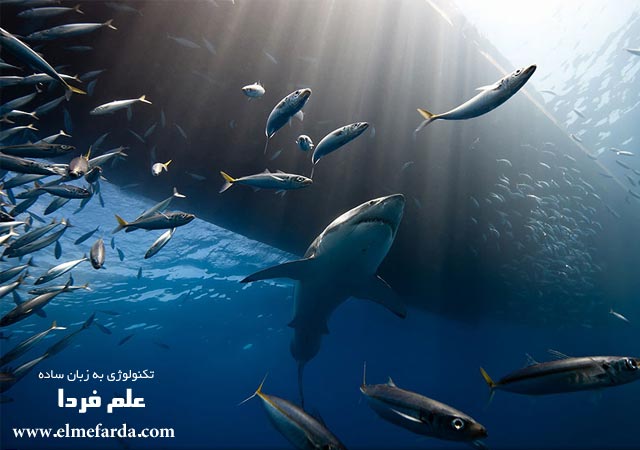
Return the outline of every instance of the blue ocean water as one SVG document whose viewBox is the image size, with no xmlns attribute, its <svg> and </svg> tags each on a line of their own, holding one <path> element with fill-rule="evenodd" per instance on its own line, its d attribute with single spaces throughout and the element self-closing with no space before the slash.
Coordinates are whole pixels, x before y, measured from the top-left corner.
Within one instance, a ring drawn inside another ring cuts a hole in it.
<svg viewBox="0 0 640 450">
<path fill-rule="evenodd" d="M 107 183 L 101 185 L 106 207 L 92 200 L 81 214 L 73 215 L 76 205 L 66 205 L 60 214 L 71 217 L 73 227 L 61 238 L 64 258 L 73 259 L 86 252 L 94 239 L 75 247 L 74 239 L 99 224 L 107 246 L 106 269 L 97 273 L 85 262 L 73 271 L 75 284 L 90 283 L 91 291 L 60 295 L 46 309 L 48 319 L 33 316 L 11 329 L 13 343 L 47 327 L 54 318 L 69 329 L 49 334 L 37 349 L 43 350 L 96 312 L 96 320 L 112 332 L 107 336 L 94 326 L 82 332 L 67 350 L 37 365 L 31 373 L 7 393 L 15 401 L 3 404 L 3 448 L 87 448 L 118 448 L 112 440 L 40 440 L 25 443 L 12 437 L 12 428 L 21 427 L 105 426 L 172 427 L 176 438 L 161 441 L 128 438 L 123 445 L 139 448 L 283 448 L 287 442 L 272 429 L 257 399 L 238 407 L 238 403 L 252 393 L 267 372 L 264 392 L 297 401 L 296 366 L 288 351 L 291 330 L 286 326 L 292 315 L 292 285 L 267 281 L 244 286 L 239 280 L 256 269 L 295 258 L 288 254 L 198 219 L 178 232 L 163 250 L 149 261 L 140 258 L 159 232 L 117 233 L 114 244 L 126 254 L 122 262 L 108 243 L 114 223 L 112 212 L 136 213 L 150 207 L 154 202 Z M 477 369 L 481 366 L 497 377 L 525 364 L 524 349 L 538 360 L 548 360 L 547 349 L 554 348 L 571 355 L 582 355 L 586 347 L 594 354 L 635 354 L 634 328 L 623 323 L 599 330 L 576 327 L 552 331 L 486 320 L 467 325 L 413 309 L 405 321 L 394 317 L 381 307 L 365 300 L 351 299 L 337 310 L 330 322 L 330 332 L 318 357 L 307 366 L 305 381 L 307 408 L 320 414 L 334 433 L 350 448 L 466 448 L 462 446 L 417 436 L 381 421 L 368 407 L 358 391 L 366 361 L 368 383 L 384 383 L 390 375 L 398 386 L 421 393 L 465 411 L 488 428 L 491 448 L 602 448 L 611 444 L 611 430 L 616 428 L 615 440 L 622 445 L 633 437 L 634 411 L 639 385 L 611 389 L 596 395 L 590 392 L 534 398 L 499 392 L 487 407 L 488 391 Z M 105 400 L 130 388 L 147 403 L 144 410 L 124 410 L 108 415 L 103 408 L 83 414 L 56 406 L 59 387 L 69 396 L 88 397 L 94 388 Z M 119 382 L 39 380 L 39 372 L 72 373 L 154 370 L 154 380 Z M 35 275 L 56 263 L 52 248 L 37 253 Z M 43 201 L 33 207 L 36 214 L 47 203 Z M 132 333 L 133 337 L 120 346 L 117 342 Z M 28 356 L 41 354 L 34 348 Z"/>
<path fill-rule="evenodd" d="M 391 1 L 327 0 L 80 2 L 87 15 L 33 20 L 20 19 L 17 13 L 40 2 L 0 1 L 2 27 L 21 36 L 61 23 L 113 21 L 119 30 L 104 29 L 81 38 L 32 45 L 68 74 L 106 70 L 81 84 L 90 94 L 76 95 L 36 122 L 39 131 L 20 133 L 2 145 L 36 140 L 64 128 L 78 154 L 100 154 L 117 145 L 127 146 L 128 159 L 105 166 L 101 190 L 104 206 L 94 197 L 80 213 L 76 199 L 52 215 L 73 224 L 61 238 L 62 256 L 56 260 L 53 245 L 34 254 L 33 278 L 61 262 L 81 258 L 101 236 L 107 248 L 106 269 L 96 271 L 85 261 L 72 271 L 74 284 L 92 288 L 61 295 L 45 307 L 46 318 L 35 316 L 2 329 L 1 353 L 56 321 L 67 330 L 53 332 L 11 367 L 41 356 L 55 342 L 79 329 L 93 313 L 97 324 L 79 332 L 66 350 L 41 362 L 5 393 L 0 408 L 0 448 L 247 448 L 290 448 L 286 440 L 273 428 L 257 398 L 240 405 L 267 375 L 264 392 L 298 403 L 297 367 L 290 351 L 294 285 L 281 279 L 242 284 L 242 278 L 268 266 L 300 258 L 308 244 L 338 215 L 372 198 L 400 192 L 406 196 L 405 214 L 394 244 L 379 272 L 408 303 L 408 318 L 399 319 L 374 302 L 352 298 L 336 309 L 318 355 L 304 370 L 305 410 L 321 419 L 348 448 L 470 448 L 465 445 L 418 436 L 379 419 L 359 392 L 365 363 L 367 383 L 385 383 L 390 376 L 397 385 L 453 406 L 487 426 L 489 448 L 636 448 L 638 383 L 599 391 L 536 397 L 497 392 L 492 401 L 478 368 L 483 367 L 495 379 L 535 361 L 551 361 L 550 348 L 569 355 L 638 355 L 637 334 L 637 204 L 639 167 L 634 157 L 617 155 L 615 147 L 633 153 L 637 135 L 639 58 L 623 49 L 635 46 L 640 14 L 631 12 L 625 25 L 557 64 L 538 48 L 535 60 L 522 51 L 510 62 L 446 2 Z M 371 123 L 366 133 L 316 166 L 313 187 L 280 196 L 239 185 L 220 195 L 220 169 L 238 176 L 268 169 L 310 175 L 310 158 L 293 144 L 300 133 L 310 134 L 315 143 L 336 127 L 363 119 Z M 463 122 L 437 122 L 416 137 L 411 134 L 420 121 L 416 107 L 449 108 L 469 98 L 475 90 L 523 64 L 539 63 L 531 85 L 487 116 Z M 177 231 L 166 247 L 148 261 L 142 257 L 162 231 L 112 232 L 116 213 L 129 220 L 171 194 L 173 185 L 187 197 L 173 200 L 170 209 L 194 213 L 199 217 Z M 74 439 L 16 438 L 15 428 L 120 427 L 125 423 L 131 427 L 172 428 L 174 438 Z M 314 89 L 303 119 L 294 119 L 274 137 L 263 155 L 265 120 L 276 102 L 301 86 Z M 145 401 L 145 408 L 106 411 L 104 406 L 84 412 L 58 406 L 60 388 L 68 398 L 125 397 L 127 388 Z M 88 115 L 100 103 L 143 95 L 154 103 L 104 117 Z M 102 381 L 92 376 L 153 370 L 152 380 Z M 29 111 L 64 94 L 56 84 L 41 87 Z M 263 99 L 247 100 L 240 87 L 261 80 L 267 91 Z M 31 86 L 2 88 L 1 103 L 33 91 Z M 45 195 L 28 211 L 42 218 L 51 196 Z M 150 164 L 171 160 L 169 171 L 153 178 Z M 72 242 L 99 225 L 101 230 L 79 246 Z M 75 372 L 92 374 L 89 382 L 69 381 Z M 0 300 L 2 316 L 14 306 L 9 296 Z M 45 373 L 63 374 L 63 380 L 45 380 Z M 559 18 L 549 13 L 544 19 L 552 24 Z M 3 259 L 0 271 L 16 261 Z M 630 322 L 610 314 L 612 307 Z M 66 275 L 49 284 L 64 284 Z"/>
</svg>

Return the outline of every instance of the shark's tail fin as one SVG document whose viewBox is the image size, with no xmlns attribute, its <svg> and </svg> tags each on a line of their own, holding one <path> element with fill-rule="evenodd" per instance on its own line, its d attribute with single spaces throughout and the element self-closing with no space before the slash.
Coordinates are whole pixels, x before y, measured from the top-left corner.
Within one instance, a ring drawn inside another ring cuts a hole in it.
<svg viewBox="0 0 640 450">
<path fill-rule="evenodd" d="M 418 133 L 419 132 L 433 121 L 437 119 L 439 117 L 438 116 L 424 109 L 418 108 L 417 110 L 420 115 L 425 119 L 416 129 L 414 132 L 414 135 Z"/>
<path fill-rule="evenodd" d="M 233 184 L 236 180 L 225 172 L 224 171 L 220 171 L 221 176 L 224 178 L 225 182 L 219 191 L 219 193 L 222 193 L 229 189 Z"/>
<path fill-rule="evenodd" d="M 257 396 L 260 396 L 262 393 L 262 388 L 267 378 L 268 374 L 267 372 L 264 377 L 262 381 L 256 391 L 250 396 L 238 404 L 238 406 L 240 406 Z"/>
<path fill-rule="evenodd" d="M 495 389 L 497 385 L 496 384 L 488 374 L 482 367 L 480 367 L 480 371 L 482 376 L 489 387 L 490 389 L 489 397 L 487 401 L 487 406 L 486 404 L 487 408 L 491 403 L 495 394 Z"/>
<path fill-rule="evenodd" d="M 298 385 L 300 401 L 300 405 L 304 410 L 304 399 L 303 380 L 303 376 L 305 364 L 304 362 L 299 362 L 298 365 Z"/>
</svg>

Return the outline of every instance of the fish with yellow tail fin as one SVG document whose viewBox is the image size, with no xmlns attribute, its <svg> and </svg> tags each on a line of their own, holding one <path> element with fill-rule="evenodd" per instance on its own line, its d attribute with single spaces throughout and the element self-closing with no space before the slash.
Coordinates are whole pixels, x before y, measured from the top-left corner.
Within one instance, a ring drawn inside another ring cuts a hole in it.
<svg viewBox="0 0 640 450">
<path fill-rule="evenodd" d="M 284 191 L 303 188 L 312 184 L 312 179 L 301 175 L 294 174 L 290 174 L 279 171 L 273 173 L 266 169 L 262 173 L 246 176 L 239 178 L 234 178 L 223 171 L 219 172 L 225 181 L 219 192 L 222 193 L 229 189 L 234 184 L 240 184 L 250 186 L 255 190 L 262 189 L 275 189 Z"/>
<path fill-rule="evenodd" d="M 540 363 L 535 363 L 511 373 L 497 381 L 493 380 L 483 368 L 479 369 L 485 381 L 491 390 L 491 396 L 496 389 L 526 395 L 546 395 L 598 389 L 626 384 L 640 379 L 640 358 L 616 356 L 603 356 L 569 357 L 558 352 L 552 354 L 562 359 Z"/>
<path fill-rule="evenodd" d="M 80 94 L 87 94 L 82 90 L 69 85 L 53 67 L 37 53 L 26 44 L 10 33 L 2 28 L 0 28 L 0 47 L 11 53 L 19 60 L 37 71 L 45 73 L 53 78 L 65 87 L 65 96 L 68 101 L 73 93 Z"/>
<path fill-rule="evenodd" d="M 425 127 L 435 120 L 464 120 L 474 118 L 486 114 L 504 103 L 523 87 L 536 70 L 537 65 L 531 65 L 525 68 L 521 68 L 507 75 L 499 80 L 494 84 L 477 88 L 481 92 L 463 104 L 447 112 L 439 114 L 434 114 L 424 109 L 419 108 L 417 111 L 423 117 L 424 121 L 418 126 L 414 132 L 414 136 Z"/>
<path fill-rule="evenodd" d="M 168 160 L 167 162 L 163 163 L 157 163 L 153 164 L 151 169 L 153 177 L 154 176 L 159 176 L 162 172 L 163 170 L 168 172 L 168 167 L 172 160 Z"/>
<path fill-rule="evenodd" d="M 115 216 L 118 222 L 118 227 L 111 233 L 114 234 L 125 228 L 127 232 L 138 230 L 139 229 L 152 230 L 176 228 L 190 223 L 195 217 L 195 215 L 178 211 L 175 212 L 159 213 L 142 218 L 137 219 L 131 222 L 127 222 L 121 217 L 117 215 Z"/>
<path fill-rule="evenodd" d="M 346 448 L 339 440 L 325 425 L 321 420 L 317 419 L 294 404 L 281 398 L 263 393 L 262 389 L 267 377 L 265 376 L 255 393 L 240 403 L 242 405 L 255 397 L 259 397 L 271 423 L 294 447 L 302 450 L 309 449 L 346 450 Z"/>
</svg>

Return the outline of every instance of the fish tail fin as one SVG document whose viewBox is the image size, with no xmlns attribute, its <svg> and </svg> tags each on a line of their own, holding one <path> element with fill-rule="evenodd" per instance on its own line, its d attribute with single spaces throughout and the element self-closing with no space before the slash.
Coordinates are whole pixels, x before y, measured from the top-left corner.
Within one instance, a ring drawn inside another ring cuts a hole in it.
<svg viewBox="0 0 640 450">
<path fill-rule="evenodd" d="M 424 109 L 418 108 L 417 110 L 420 115 L 425 119 L 416 129 L 414 132 L 414 136 L 415 135 L 432 122 L 438 118 L 438 116 Z"/>
<path fill-rule="evenodd" d="M 496 383 L 494 382 L 485 370 L 481 367 L 480 366 L 480 371 L 482 375 L 482 376 L 489 387 L 490 391 L 486 406 L 487 408 L 491 403 L 495 394 Z"/>
<path fill-rule="evenodd" d="M 117 29 L 116 27 L 112 25 L 113 19 L 109 19 L 108 21 L 104 23 L 104 27 L 105 26 L 114 30 L 118 30 Z"/>
<path fill-rule="evenodd" d="M 480 371 L 482 376 L 489 387 L 489 388 L 493 390 L 496 386 L 496 384 L 495 383 L 484 369 L 485 368 L 480 367 Z"/>
<path fill-rule="evenodd" d="M 82 5 L 78 4 L 73 7 L 73 9 L 74 11 L 80 14 L 84 15 L 84 13 L 80 8 L 80 6 Z"/>
<path fill-rule="evenodd" d="M 264 154 L 266 155 L 269 142 L 269 137 L 267 137 L 267 140 L 265 144 L 264 150 Z"/>
<path fill-rule="evenodd" d="M 225 181 L 224 185 L 220 189 L 219 193 L 222 193 L 229 189 L 233 184 L 233 183 L 237 180 L 232 177 L 223 171 L 220 171 L 221 176 L 223 177 Z"/>
<path fill-rule="evenodd" d="M 72 86 L 65 82 L 64 81 L 65 93 L 65 97 L 67 101 L 69 101 L 73 93 L 79 94 L 82 95 L 88 94 L 84 91 L 78 88 L 76 88 Z"/>
<path fill-rule="evenodd" d="M 253 394 L 238 404 L 238 406 L 240 406 L 257 396 L 261 395 L 262 393 L 262 388 L 267 378 L 268 374 L 267 372 L 264 377 L 257 389 Z"/>
<path fill-rule="evenodd" d="M 27 265 L 31 267 L 37 267 L 37 266 L 33 261 L 33 257 L 30 257 L 28 261 L 27 260 Z"/>
<path fill-rule="evenodd" d="M 142 96 L 138 98 L 139 101 L 144 103 L 151 104 L 153 103 L 147 100 L 146 99 L 146 95 L 142 95 Z"/>
<path fill-rule="evenodd" d="M 88 161 L 90 158 L 90 157 L 92 150 L 92 146 L 90 146 L 87 153 L 84 158 Z"/>
<path fill-rule="evenodd" d="M 66 327 L 57 326 L 57 321 L 54 320 L 50 328 L 50 330 L 66 330 Z"/>
<path fill-rule="evenodd" d="M 173 189 L 173 196 L 177 198 L 186 198 L 186 195 L 180 194 L 175 186 Z"/>
<path fill-rule="evenodd" d="M 168 171 L 168 167 L 169 165 L 172 161 L 173 160 L 168 160 L 168 161 L 162 164 L 164 169 Z"/>
<path fill-rule="evenodd" d="M 115 217 L 118 222 L 118 227 L 111 233 L 114 234 L 127 227 L 128 225 L 128 223 L 122 218 L 118 215 L 115 215 Z"/>
<path fill-rule="evenodd" d="M 299 362 L 298 365 L 298 387 L 299 391 L 300 403 L 301 408 L 304 408 L 304 401 L 303 380 L 303 374 L 305 365 L 303 362 Z"/>
<path fill-rule="evenodd" d="M 25 127 L 31 130 L 38 131 L 38 129 L 32 124 L 30 124 Z"/>
<path fill-rule="evenodd" d="M 313 177 L 315 169 L 315 162 L 312 166 L 312 168 L 311 173 L 309 178 L 312 179 L 313 179 Z"/>
<path fill-rule="evenodd" d="M 40 120 L 39 119 L 36 114 L 34 110 L 33 112 L 29 113 L 28 114 L 28 115 L 36 120 Z"/>
</svg>

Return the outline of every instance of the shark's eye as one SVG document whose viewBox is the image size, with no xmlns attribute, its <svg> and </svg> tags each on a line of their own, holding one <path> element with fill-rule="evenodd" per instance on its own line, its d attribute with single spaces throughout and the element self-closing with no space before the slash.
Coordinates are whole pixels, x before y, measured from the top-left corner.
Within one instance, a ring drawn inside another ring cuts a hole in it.
<svg viewBox="0 0 640 450">
<path fill-rule="evenodd" d="M 451 423 L 452 427 L 457 430 L 461 430 L 464 428 L 465 424 L 465 423 L 461 418 L 457 418 L 457 417 L 453 419 Z"/>
<path fill-rule="evenodd" d="M 626 358 L 624 362 L 627 369 L 633 371 L 638 369 L 638 367 L 637 363 L 633 359 L 627 358 Z"/>
</svg>

